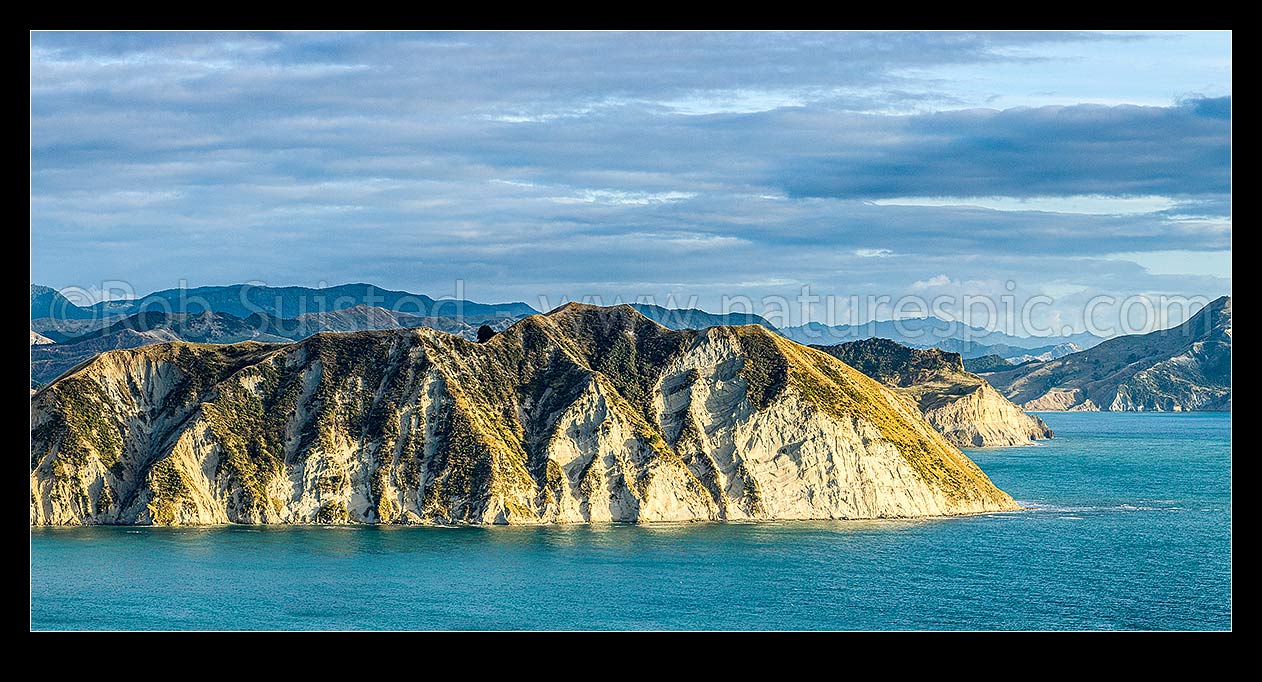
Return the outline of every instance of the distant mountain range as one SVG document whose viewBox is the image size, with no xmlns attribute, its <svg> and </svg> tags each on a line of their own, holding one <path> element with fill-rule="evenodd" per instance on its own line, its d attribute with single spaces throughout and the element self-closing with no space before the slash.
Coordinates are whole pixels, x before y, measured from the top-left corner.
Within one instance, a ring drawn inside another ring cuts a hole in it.
<svg viewBox="0 0 1262 682">
<path fill-rule="evenodd" d="M 1016 346 L 1002 343 L 988 345 L 955 339 L 943 339 L 929 347 L 960 354 L 963 359 L 971 359 L 994 355 L 1015 364 L 1036 360 L 1050 360 L 1086 349 L 1075 342 L 1063 342 L 1041 346 L 1031 347 Z"/>
<path fill-rule="evenodd" d="M 54 289 L 32 284 L 32 320 L 42 318 L 67 319 L 93 319 L 151 311 L 194 314 L 208 312 L 228 314 L 243 319 L 257 313 L 292 319 L 304 314 L 336 311 L 363 305 L 380 307 L 406 315 L 466 319 L 519 318 L 538 312 L 523 302 L 486 304 L 454 299 L 434 299 L 425 295 L 384 289 L 370 284 L 354 283 L 317 289 L 305 287 L 270 287 L 245 284 L 162 290 L 134 300 L 103 301 L 90 307 L 80 307 L 71 303 Z"/>
<path fill-rule="evenodd" d="M 1230 299 L 1223 296 L 1182 326 L 1147 335 L 1119 337 L 1102 342 L 1098 337 L 1081 334 L 1056 339 L 1017 337 L 933 318 L 830 327 L 815 323 L 778 330 L 761 316 L 750 314 L 715 314 L 695 309 L 670 309 L 650 304 L 632 304 L 637 312 L 672 330 L 701 329 L 717 326 L 755 325 L 822 349 L 840 344 L 812 342 L 813 338 L 874 334 L 913 348 L 934 348 L 963 357 L 959 372 L 978 372 L 1012 401 L 1028 409 L 1199 410 L 1230 409 Z M 32 285 L 31 358 L 32 387 L 44 384 L 101 352 L 173 341 L 225 344 L 248 340 L 269 343 L 291 343 L 322 332 L 352 332 L 383 329 L 432 328 L 474 341 L 482 323 L 499 332 L 535 311 L 524 303 L 487 304 L 441 300 L 357 284 L 326 288 L 228 286 L 158 292 L 132 302 L 105 302 L 89 308 L 78 307 L 52 288 Z M 354 301 L 367 299 L 407 308 L 409 304 L 438 314 L 415 315 Z M 195 313 L 173 313 L 161 309 L 174 304 L 197 309 Z M 245 312 L 245 303 L 263 309 L 243 316 L 217 308 Z M 308 309 L 291 317 L 270 312 Z M 866 346 L 855 346 L 870 355 Z"/>
<path fill-rule="evenodd" d="M 1085 332 L 1061 337 L 1021 337 L 968 325 L 931 316 L 931 317 L 898 320 L 872 321 L 864 324 L 828 326 L 817 322 L 778 330 L 786 337 L 806 345 L 830 345 L 869 338 L 886 338 L 914 348 L 935 348 L 960 354 L 965 360 L 991 354 L 1021 362 L 1031 359 L 1051 359 L 1091 347 L 1101 342 L 1101 338 Z"/>
<path fill-rule="evenodd" d="M 45 318 L 68 319 L 90 319 L 98 316 L 91 310 L 79 307 L 64 297 L 58 290 L 45 286 L 31 285 L 31 319 Z"/>
<path fill-rule="evenodd" d="M 30 330 L 56 343 L 63 343 L 109 326 L 114 323 L 125 318 L 125 314 L 99 319 L 60 319 L 44 317 L 30 320 Z"/>
<path fill-rule="evenodd" d="M 192 315 L 147 312 L 119 319 L 109 325 L 59 343 L 35 345 L 30 348 L 30 369 L 33 386 L 48 383 L 69 369 L 105 351 L 138 347 L 172 341 L 182 341 L 225 344 L 248 340 L 268 342 L 288 342 L 289 340 L 261 333 L 238 317 L 211 313 Z"/>
<path fill-rule="evenodd" d="M 301 340 L 317 333 L 328 332 L 351 332 L 371 330 L 413 328 L 428 328 L 456 335 L 471 340 L 476 340 L 478 327 L 484 324 L 499 332 L 521 318 L 505 317 L 478 318 L 473 317 L 462 319 L 446 317 L 416 316 L 394 312 L 380 307 L 360 305 L 353 307 L 329 312 L 307 313 L 291 319 L 259 314 L 246 318 L 245 322 L 260 330 L 290 340 Z"/>
<path fill-rule="evenodd" d="M 331 312 L 306 314 L 292 320 L 258 313 L 244 319 L 230 314 L 206 312 L 195 314 L 182 314 L 151 311 L 110 318 L 107 324 L 77 336 L 62 335 L 60 343 L 38 343 L 35 337 L 46 338 L 32 331 L 31 363 L 32 381 L 38 384 L 47 383 L 71 368 L 107 350 L 133 348 L 172 341 L 219 344 L 229 344 L 247 340 L 268 343 L 286 343 L 303 339 L 321 332 L 350 332 L 381 329 L 432 328 L 472 340 L 476 339 L 478 326 L 484 322 L 499 332 L 516 320 L 502 318 L 468 323 L 452 318 L 417 317 L 393 313 L 384 309 L 365 305 Z"/>
<path fill-rule="evenodd" d="M 88 307 L 79 307 L 50 287 L 31 285 L 31 329 L 59 343 L 96 331 L 128 316 L 149 311 L 183 314 L 220 313 L 246 320 L 281 319 L 307 321 L 324 331 L 342 331 L 419 326 L 443 329 L 438 323 L 417 323 L 417 319 L 454 319 L 472 324 L 495 320 L 516 320 L 539 311 L 522 302 L 489 304 L 464 300 L 436 299 L 425 295 L 384 289 L 371 284 L 357 283 L 322 288 L 257 286 L 245 284 L 162 290 L 133 300 L 104 301 Z M 932 317 L 894 321 L 876 321 L 865 324 L 829 326 L 814 322 L 801 326 L 778 329 L 760 315 L 749 313 L 716 314 L 697 309 L 672 309 L 638 302 L 630 307 L 672 330 L 756 324 L 803 344 L 829 345 L 867 338 L 887 338 L 915 348 L 936 348 L 960 354 L 966 359 L 995 354 L 1018 363 L 1034 359 L 1049 360 L 1096 345 L 1101 339 L 1085 333 L 1064 337 L 1019 337 Z M 380 309 L 377 322 L 344 324 L 333 313 L 353 309 Z M 284 337 L 304 336 L 294 333 L 282 333 Z"/>
<path fill-rule="evenodd" d="M 432 298 L 424 295 L 388 290 L 368 284 L 350 284 L 320 289 L 242 285 L 164 290 L 130 301 L 105 301 L 90 307 L 78 307 L 53 288 L 31 285 L 31 363 L 33 384 L 47 383 L 63 372 L 105 350 L 137 347 L 171 341 L 225 344 L 248 340 L 270 343 L 294 342 L 322 332 L 351 332 L 382 329 L 429 328 L 476 340 L 478 327 L 484 324 L 498 332 L 536 311 L 524 303 L 489 304 Z M 759 315 L 737 313 L 718 315 L 695 309 L 671 309 L 649 304 L 634 304 L 632 308 L 672 330 L 755 324 L 776 331 L 772 325 Z M 426 311 L 430 314 L 414 314 L 398 310 Z"/>
<path fill-rule="evenodd" d="M 771 323 L 759 315 L 748 313 L 715 314 L 697 309 L 670 309 L 655 305 L 637 303 L 630 306 L 650 319 L 672 330 L 695 329 L 699 330 L 714 326 L 736 326 L 750 324 L 756 324 L 772 331 L 778 331 Z"/>
<path fill-rule="evenodd" d="M 1208 305 L 1183 324 L 1176 327 L 1147 334 L 1116 337 L 1087 350 L 1044 362 L 1032 362 L 982 375 L 1015 403 L 1032 410 L 1180 411 L 1199 410 L 1229 410 L 1231 406 L 1231 297 L 1221 297 Z"/>
</svg>

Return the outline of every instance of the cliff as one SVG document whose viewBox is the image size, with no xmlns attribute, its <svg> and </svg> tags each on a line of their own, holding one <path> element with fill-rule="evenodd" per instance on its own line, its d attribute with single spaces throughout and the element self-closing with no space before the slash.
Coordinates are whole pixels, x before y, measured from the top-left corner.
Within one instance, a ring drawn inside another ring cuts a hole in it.
<svg viewBox="0 0 1262 682">
<path fill-rule="evenodd" d="M 915 404 L 929 423 L 957 447 L 985 447 L 1029 444 L 1033 440 L 1051 438 L 1053 433 L 1040 418 L 1027 414 L 994 389 L 981 377 L 966 371 L 960 355 L 936 349 L 914 349 L 887 339 L 874 338 L 831 346 L 814 346 L 886 385 Z"/>
<path fill-rule="evenodd" d="M 31 524 L 405 523 L 558 523 L 599 521 L 641 522 L 740 519 L 849 519 L 946 515 L 1014 509 L 1016 504 L 893 392 L 826 354 L 794 344 L 756 325 L 671 332 L 626 306 L 599 308 L 571 304 L 545 315 L 530 316 L 481 345 L 428 328 L 322 335 L 280 347 L 250 342 L 224 346 L 172 343 L 104 353 L 71 371 L 32 397 Z"/>
</svg>

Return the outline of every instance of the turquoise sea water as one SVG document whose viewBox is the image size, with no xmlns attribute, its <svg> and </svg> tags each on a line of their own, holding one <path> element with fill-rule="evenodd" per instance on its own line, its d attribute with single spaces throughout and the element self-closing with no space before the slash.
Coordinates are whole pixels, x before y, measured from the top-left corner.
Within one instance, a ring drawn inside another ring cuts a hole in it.
<svg viewBox="0 0 1262 682">
<path fill-rule="evenodd" d="M 968 451 L 995 482 L 1030 510 L 946 520 L 513 528 L 129 528 L 31 530 L 31 627 L 38 630 L 119 629 L 566 629 L 1228 629 L 1231 625 L 1230 414 L 1041 413 L 1058 438 L 1037 447 Z"/>
</svg>

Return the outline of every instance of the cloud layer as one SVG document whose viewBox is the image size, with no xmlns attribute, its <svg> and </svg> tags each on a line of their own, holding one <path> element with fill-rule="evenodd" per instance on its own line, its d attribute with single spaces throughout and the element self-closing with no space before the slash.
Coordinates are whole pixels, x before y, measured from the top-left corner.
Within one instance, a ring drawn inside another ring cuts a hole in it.
<svg viewBox="0 0 1262 682">
<path fill-rule="evenodd" d="M 1214 295 L 1230 290 L 1230 276 L 1151 274 L 1131 260 L 1106 256 L 1151 251 L 1219 251 L 1230 248 L 1230 41 L 1222 36 L 1201 71 L 1180 70 L 1178 83 L 1159 74 L 1100 73 L 1134 101 L 1166 100 L 1161 105 L 1123 103 L 985 108 L 990 99 L 1041 101 L 1035 90 L 985 89 L 986 76 L 1023 68 L 1045 74 L 1056 65 L 1045 55 L 1070 50 L 1086 59 L 1155 59 L 1181 45 L 1202 49 L 1207 37 L 1000 33 L 722 34 L 669 33 L 207 34 L 35 33 L 31 45 L 31 278 L 56 286 L 98 287 L 109 279 L 129 282 L 138 290 L 251 280 L 304 285 L 361 281 L 436 295 L 453 294 L 458 279 L 471 299 L 527 301 L 674 295 L 717 310 L 724 296 L 794 295 L 805 285 L 824 295 L 913 293 L 917 282 L 1014 282 L 1018 296 L 1082 288 L 1121 295 L 1171 293 Z M 1057 202 L 1084 196 L 1161 198 L 1162 210 L 1109 214 L 1057 210 Z M 937 206 L 888 205 L 902 197 L 999 197 L 1037 199 L 1040 210 L 992 210 L 960 202 Z M 937 78 L 942 68 L 972 77 Z"/>
</svg>

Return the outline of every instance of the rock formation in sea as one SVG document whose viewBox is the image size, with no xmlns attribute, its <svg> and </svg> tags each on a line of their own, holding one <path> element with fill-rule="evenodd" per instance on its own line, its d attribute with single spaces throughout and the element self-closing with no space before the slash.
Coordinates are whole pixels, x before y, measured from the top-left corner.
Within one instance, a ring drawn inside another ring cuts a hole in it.
<svg viewBox="0 0 1262 682">
<path fill-rule="evenodd" d="M 1051 438 L 1054 434 L 1040 418 L 1028 414 L 1008 400 L 980 377 L 967 371 L 959 354 L 935 349 L 915 349 L 887 339 L 873 338 L 836 345 L 813 347 L 831 355 L 893 389 L 896 393 L 909 399 L 923 414 L 927 421 L 957 447 L 986 447 L 1030 444 L 1034 440 Z"/>
</svg>

